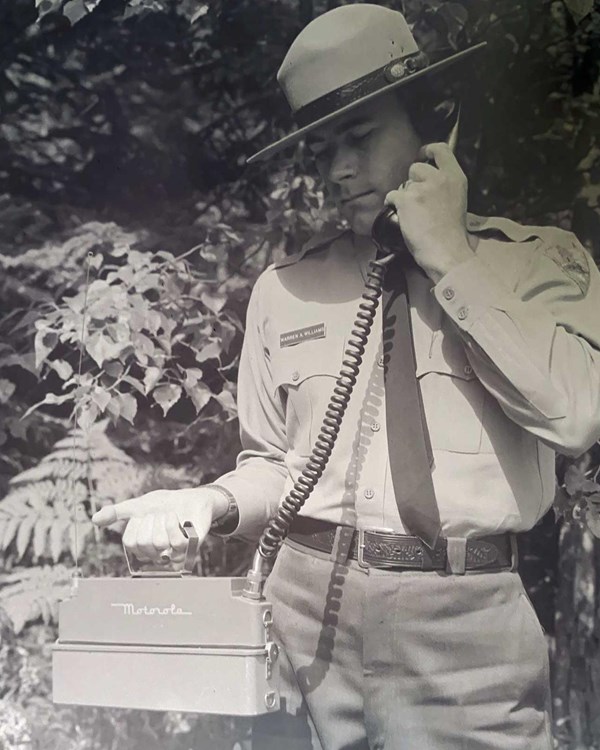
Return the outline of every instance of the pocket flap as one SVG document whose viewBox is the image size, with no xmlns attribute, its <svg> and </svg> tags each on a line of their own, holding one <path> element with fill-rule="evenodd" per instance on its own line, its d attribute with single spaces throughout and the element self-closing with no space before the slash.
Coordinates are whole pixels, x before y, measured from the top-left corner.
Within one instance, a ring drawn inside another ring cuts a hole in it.
<svg viewBox="0 0 600 750">
<path fill-rule="evenodd" d="M 436 331 L 433 335 L 430 349 L 426 356 L 422 356 L 417 363 L 417 377 L 419 378 L 429 373 L 447 374 L 467 381 L 475 379 L 476 376 L 468 359 L 463 345 L 457 337 L 442 333 L 442 331 Z"/>
<path fill-rule="evenodd" d="M 296 388 L 309 378 L 315 376 L 323 376 L 338 377 L 344 355 L 344 339 L 337 338 L 335 339 L 323 339 L 312 341 L 306 341 L 294 346 L 286 347 L 279 350 L 272 356 L 272 370 L 274 387 Z"/>
</svg>

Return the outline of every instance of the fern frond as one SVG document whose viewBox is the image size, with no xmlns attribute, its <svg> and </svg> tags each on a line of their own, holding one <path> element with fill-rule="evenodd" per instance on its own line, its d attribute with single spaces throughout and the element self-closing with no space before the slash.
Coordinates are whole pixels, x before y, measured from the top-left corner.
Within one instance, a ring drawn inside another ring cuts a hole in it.
<svg viewBox="0 0 600 750">
<path fill-rule="evenodd" d="M 86 464 L 82 462 L 78 462 L 66 460 L 58 460 L 46 461 L 42 460 L 38 465 L 27 470 L 18 475 L 11 481 L 11 485 L 17 485 L 60 477 L 75 480 L 84 478 L 86 474 Z"/>
<path fill-rule="evenodd" d="M 20 569 L 0 578 L 0 605 L 11 620 L 16 633 L 20 632 L 26 624 L 42 616 L 53 620 L 57 602 L 69 595 L 72 576 L 72 571 L 62 565 Z"/>
<path fill-rule="evenodd" d="M 15 551 L 17 560 L 21 560 L 30 549 L 34 560 L 50 556 L 56 563 L 64 552 L 75 553 L 73 533 L 66 533 L 73 523 L 73 515 L 77 516 L 79 547 L 88 538 L 92 527 L 89 520 L 89 502 L 93 509 L 107 502 L 115 502 L 141 493 L 148 470 L 138 466 L 132 458 L 113 444 L 104 432 L 107 423 L 102 421 L 86 432 L 77 429 L 56 443 L 55 449 L 41 460 L 39 464 L 12 478 L 8 493 L 0 502 L 0 551 L 6 553 L 11 549 Z"/>
</svg>

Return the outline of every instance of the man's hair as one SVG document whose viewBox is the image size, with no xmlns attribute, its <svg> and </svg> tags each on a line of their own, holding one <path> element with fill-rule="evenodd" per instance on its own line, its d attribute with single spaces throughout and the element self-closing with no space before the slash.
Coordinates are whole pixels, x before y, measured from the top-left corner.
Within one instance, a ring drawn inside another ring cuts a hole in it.
<svg viewBox="0 0 600 750">
<path fill-rule="evenodd" d="M 458 99 L 454 92 L 442 89 L 433 85 L 428 81 L 419 81 L 403 90 L 397 92 L 398 100 L 405 110 L 417 134 L 424 144 L 446 140 L 455 120 L 454 115 L 458 106 Z"/>
</svg>

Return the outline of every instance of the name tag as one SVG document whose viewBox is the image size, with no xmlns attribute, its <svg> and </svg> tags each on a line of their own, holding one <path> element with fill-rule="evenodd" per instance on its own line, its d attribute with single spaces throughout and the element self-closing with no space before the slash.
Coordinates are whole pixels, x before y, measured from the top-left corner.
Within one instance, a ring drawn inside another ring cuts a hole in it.
<svg viewBox="0 0 600 750">
<path fill-rule="evenodd" d="M 315 325 L 287 332 L 280 334 L 280 348 L 292 346 L 305 341 L 323 338 L 325 337 L 325 323 L 320 323 Z"/>
</svg>

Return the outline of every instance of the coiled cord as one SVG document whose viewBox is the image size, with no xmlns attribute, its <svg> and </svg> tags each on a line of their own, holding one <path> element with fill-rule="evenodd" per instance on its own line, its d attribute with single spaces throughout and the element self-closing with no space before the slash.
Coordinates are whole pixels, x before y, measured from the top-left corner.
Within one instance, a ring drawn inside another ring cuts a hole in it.
<svg viewBox="0 0 600 750">
<path fill-rule="evenodd" d="M 388 263 L 396 256 L 392 253 L 382 258 L 370 261 L 364 290 L 333 393 L 328 404 L 320 431 L 305 467 L 292 488 L 280 505 L 276 514 L 271 520 L 260 538 L 253 571 L 257 573 L 263 562 L 273 560 L 289 531 L 290 526 L 314 489 L 328 462 L 337 439 L 345 412 L 355 385 L 364 354 L 366 345 L 375 317 L 382 291 L 384 275 Z"/>
</svg>

